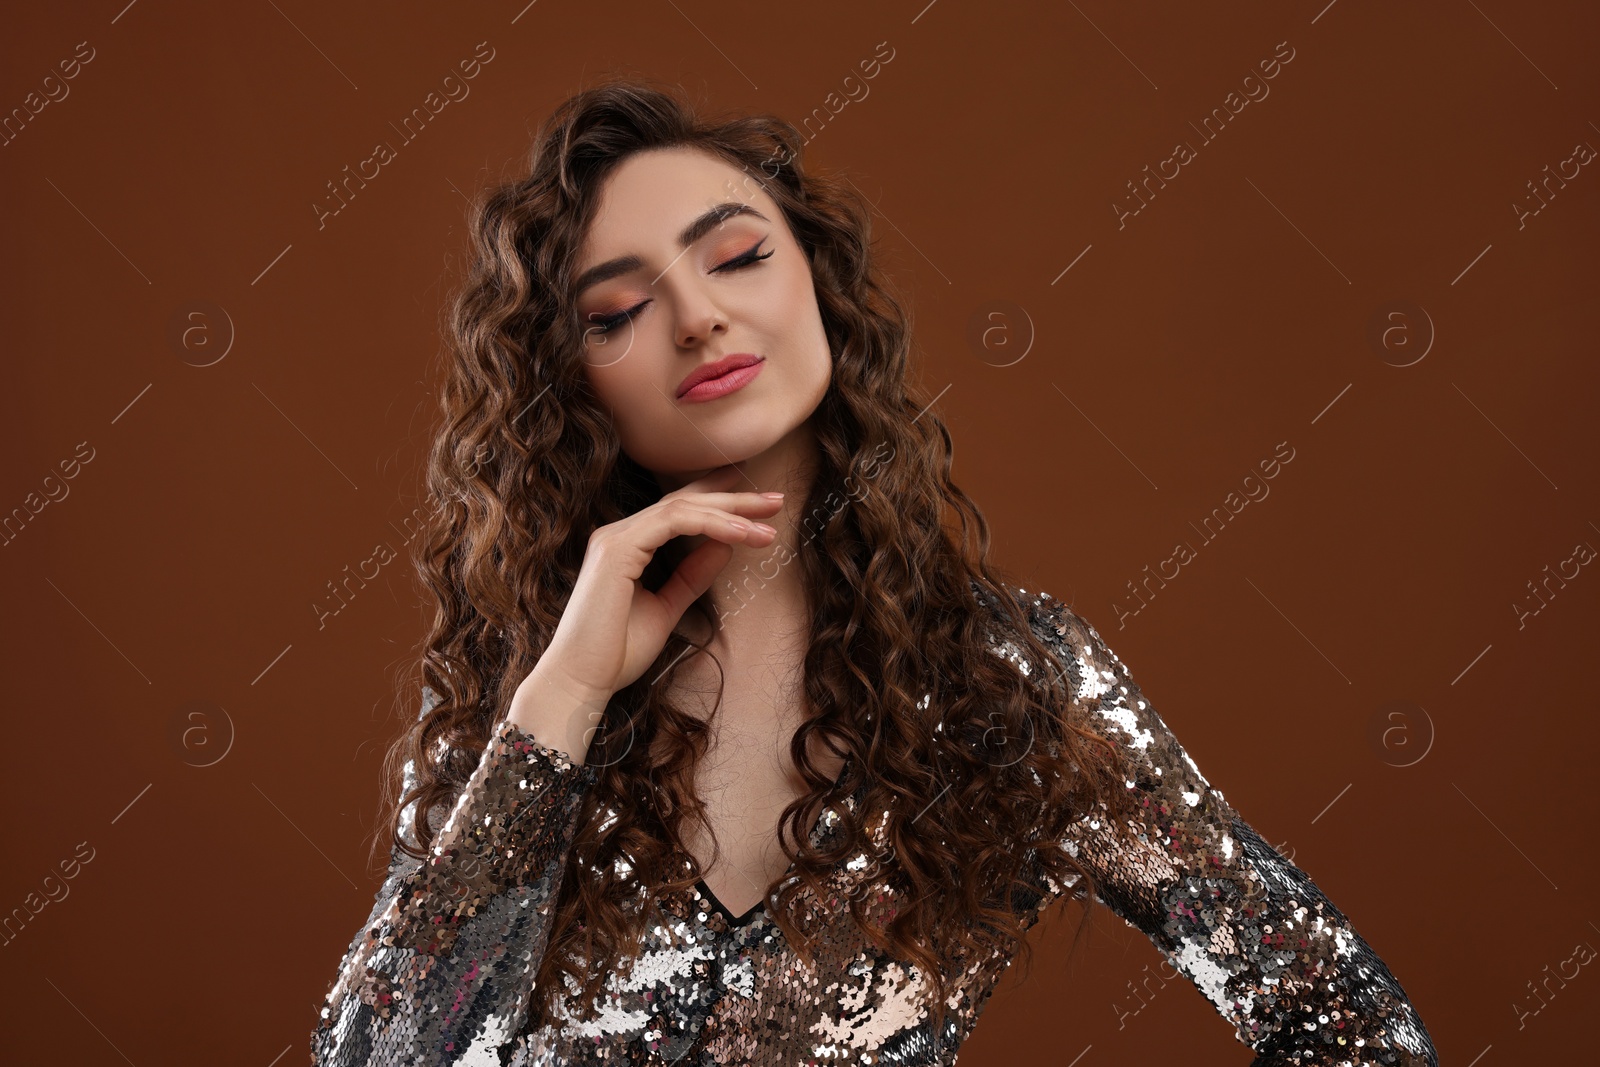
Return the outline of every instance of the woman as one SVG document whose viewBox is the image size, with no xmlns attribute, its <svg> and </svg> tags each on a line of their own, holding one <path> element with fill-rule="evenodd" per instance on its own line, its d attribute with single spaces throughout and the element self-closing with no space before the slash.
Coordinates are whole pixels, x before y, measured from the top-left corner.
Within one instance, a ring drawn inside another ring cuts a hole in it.
<svg viewBox="0 0 1600 1067">
<path fill-rule="evenodd" d="M 390 873 L 330 992 L 312 1043 L 317 1063 L 950 1063 L 1040 912 L 1062 897 L 1106 906 L 1145 933 L 1267 1064 L 1437 1064 L 1431 1041 L 1397 981 L 1308 877 L 1266 844 L 1208 784 L 1093 626 L 1055 599 L 1004 583 L 987 561 L 989 529 L 971 499 L 949 480 L 951 439 L 929 399 L 907 384 L 908 321 L 870 260 L 867 207 L 841 184 L 803 171 L 797 130 L 769 116 L 703 122 L 672 94 L 622 81 L 577 94 L 540 131 L 529 175 L 496 189 L 474 210 L 474 264 L 450 320 L 451 355 L 428 479 L 439 504 L 416 562 L 439 606 L 422 661 L 422 715 L 391 755 L 399 788 Z"/>
</svg>

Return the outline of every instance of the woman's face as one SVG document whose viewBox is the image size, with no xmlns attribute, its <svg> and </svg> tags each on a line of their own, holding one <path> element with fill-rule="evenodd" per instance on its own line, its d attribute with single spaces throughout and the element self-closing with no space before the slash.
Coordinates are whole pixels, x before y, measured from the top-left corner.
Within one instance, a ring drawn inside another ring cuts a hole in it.
<svg viewBox="0 0 1600 1067">
<path fill-rule="evenodd" d="M 624 453 L 669 485 L 681 484 L 725 464 L 741 462 L 773 448 L 806 423 L 826 392 L 831 377 L 831 357 L 808 262 L 774 200 L 751 178 L 717 158 L 692 148 L 639 151 L 620 164 L 603 187 L 598 212 L 578 252 L 576 298 L 587 378 L 600 400 L 611 410 Z M 680 386 L 695 369 L 741 354 L 759 361 L 706 388 L 680 396 Z"/>
</svg>

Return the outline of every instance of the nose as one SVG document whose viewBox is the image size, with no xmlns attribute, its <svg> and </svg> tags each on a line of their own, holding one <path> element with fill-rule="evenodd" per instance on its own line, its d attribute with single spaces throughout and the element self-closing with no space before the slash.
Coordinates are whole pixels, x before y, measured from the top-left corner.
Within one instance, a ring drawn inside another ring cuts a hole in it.
<svg viewBox="0 0 1600 1067">
<path fill-rule="evenodd" d="M 678 311 L 675 325 L 677 345 L 682 348 L 690 348 L 702 344 L 720 334 L 725 334 L 729 328 L 729 319 L 708 291 L 702 287 L 691 284 L 679 287 L 676 297 Z"/>
</svg>

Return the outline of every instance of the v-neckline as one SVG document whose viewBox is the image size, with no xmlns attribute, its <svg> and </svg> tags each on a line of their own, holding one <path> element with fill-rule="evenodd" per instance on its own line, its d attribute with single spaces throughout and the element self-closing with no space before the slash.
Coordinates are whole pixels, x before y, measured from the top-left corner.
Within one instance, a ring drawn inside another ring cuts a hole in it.
<svg viewBox="0 0 1600 1067">
<path fill-rule="evenodd" d="M 766 910 L 767 901 L 765 897 L 752 906 L 742 915 L 735 916 L 715 895 L 701 877 L 695 883 L 698 893 L 715 912 L 722 916 L 731 928 L 745 927 Z M 835 807 L 831 804 L 825 804 L 814 821 L 808 835 L 808 839 L 814 848 L 822 838 L 826 814 Z M 837 776 L 833 781 L 832 788 L 836 788 L 844 779 L 853 760 L 846 757 Z M 780 884 L 788 879 L 794 870 L 795 864 L 792 860 L 780 878 Z"/>
</svg>

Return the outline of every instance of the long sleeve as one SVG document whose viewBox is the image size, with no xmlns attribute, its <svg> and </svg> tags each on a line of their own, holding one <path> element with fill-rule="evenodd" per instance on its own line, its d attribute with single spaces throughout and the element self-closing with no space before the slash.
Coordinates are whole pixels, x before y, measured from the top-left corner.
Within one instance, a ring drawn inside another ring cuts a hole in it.
<svg viewBox="0 0 1600 1067">
<path fill-rule="evenodd" d="M 1094 728 L 1118 745 L 1128 762 L 1134 814 L 1124 834 L 1093 813 L 1083 816 L 1060 845 L 1099 881 L 1099 899 L 1146 936 L 1237 1030 L 1237 1037 L 1256 1053 L 1252 1067 L 1360 1065 L 1438 1066 L 1432 1041 L 1397 980 L 1344 916 L 1303 872 L 1258 835 L 1205 779 L 1113 652 L 1088 622 L 1044 593 L 1030 604 L 1032 628 L 1059 657 L 1067 684 L 1087 709 Z"/>
<path fill-rule="evenodd" d="M 526 1015 L 527 996 L 549 939 L 549 921 L 576 826 L 581 797 L 595 781 L 595 771 L 542 744 L 510 723 L 503 723 L 491 738 L 472 777 L 441 826 L 425 861 L 396 850 L 366 925 L 354 936 L 312 1036 L 313 1064 L 329 1067 L 454 1064 L 471 1054 L 475 1063 L 514 1037 Z"/>
</svg>

